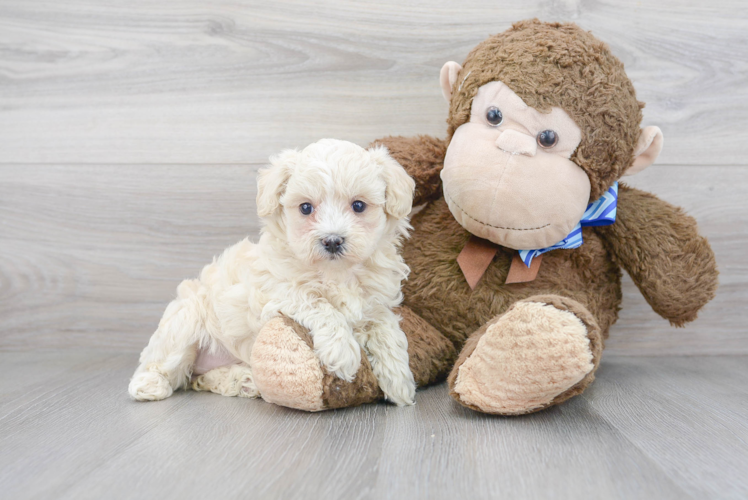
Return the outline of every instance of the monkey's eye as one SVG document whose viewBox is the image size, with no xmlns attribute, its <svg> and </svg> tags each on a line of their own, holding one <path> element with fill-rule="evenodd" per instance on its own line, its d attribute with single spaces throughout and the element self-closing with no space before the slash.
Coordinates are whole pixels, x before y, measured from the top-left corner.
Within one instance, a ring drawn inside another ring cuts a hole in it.
<svg viewBox="0 0 748 500">
<path fill-rule="evenodd" d="M 501 112 L 498 108 L 494 107 L 490 107 L 486 112 L 486 118 L 489 123 L 493 126 L 497 126 L 501 124 L 503 120 L 503 116 Z"/>
<path fill-rule="evenodd" d="M 555 131 L 551 130 L 547 130 L 540 132 L 537 136 L 537 141 L 540 146 L 544 148 L 551 148 L 558 143 L 558 135 Z"/>
<path fill-rule="evenodd" d="M 362 201 L 358 200 L 357 200 L 352 203 L 352 208 L 354 212 L 359 213 L 363 212 L 366 208 L 366 203 Z"/>
<path fill-rule="evenodd" d="M 313 211 L 314 209 L 311 203 L 302 203 L 299 207 L 300 212 L 304 215 L 310 215 Z"/>
</svg>

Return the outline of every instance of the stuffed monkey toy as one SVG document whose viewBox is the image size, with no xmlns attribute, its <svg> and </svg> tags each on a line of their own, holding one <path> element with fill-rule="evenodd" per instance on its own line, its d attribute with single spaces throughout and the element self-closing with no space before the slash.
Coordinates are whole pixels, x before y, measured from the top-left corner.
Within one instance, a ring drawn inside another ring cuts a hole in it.
<svg viewBox="0 0 748 500">
<path fill-rule="evenodd" d="M 696 222 L 682 211 L 650 194 L 618 183 L 622 176 L 635 174 L 653 163 L 662 149 L 663 135 L 657 127 L 640 128 L 643 108 L 622 65 L 606 45 L 576 25 L 529 20 L 483 41 L 470 52 L 462 66 L 452 61 L 443 66 L 440 77 L 443 94 L 449 104 L 447 139 L 388 137 L 375 142 L 386 146 L 417 183 L 414 205 L 425 205 L 412 218 L 413 230 L 402 251 L 411 273 L 405 284 L 401 326 L 408 336 L 411 368 L 420 387 L 447 378 L 450 394 L 459 403 L 482 413 L 516 415 L 538 411 L 582 393 L 594 379 L 608 333 L 620 311 L 622 268 L 626 270 L 654 311 L 678 327 L 692 320 L 717 291 L 717 264 L 707 240 L 698 233 Z M 251 363 L 257 387 L 267 401 L 304 410 L 320 410 L 360 404 L 383 398 L 365 355 L 355 381 L 348 383 L 326 373 L 314 355 L 312 339 L 305 327 L 281 317 L 270 322 L 260 334 L 253 349 Z"/>
</svg>

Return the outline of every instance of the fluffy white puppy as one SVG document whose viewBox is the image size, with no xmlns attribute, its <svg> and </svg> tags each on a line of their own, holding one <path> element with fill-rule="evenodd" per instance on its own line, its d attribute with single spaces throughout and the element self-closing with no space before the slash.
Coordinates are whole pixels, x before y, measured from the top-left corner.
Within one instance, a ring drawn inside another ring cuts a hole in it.
<svg viewBox="0 0 748 500">
<path fill-rule="evenodd" d="M 189 384 L 198 352 L 228 353 L 241 362 L 207 371 L 192 384 L 194 388 L 229 395 L 258 397 L 249 362 L 253 343 L 263 325 L 272 318 L 283 314 L 310 330 L 317 356 L 325 367 L 343 380 L 352 380 L 360 367 L 361 346 L 372 364 L 373 371 L 387 399 L 399 405 L 413 404 L 416 386 L 409 365 L 406 338 L 392 309 L 402 302 L 400 287 L 409 270 L 397 250 L 409 227 L 407 218 L 412 206 L 414 182 L 384 148 L 365 149 L 346 141 L 324 139 L 300 151 L 288 150 L 271 159 L 271 166 L 258 173 L 257 211 L 264 224 L 258 244 L 243 239 L 203 269 L 199 279 L 181 282 L 176 299 L 169 304 L 156 330 L 140 357 L 140 363 L 130 383 L 129 392 L 136 400 L 160 400 Z"/>
</svg>

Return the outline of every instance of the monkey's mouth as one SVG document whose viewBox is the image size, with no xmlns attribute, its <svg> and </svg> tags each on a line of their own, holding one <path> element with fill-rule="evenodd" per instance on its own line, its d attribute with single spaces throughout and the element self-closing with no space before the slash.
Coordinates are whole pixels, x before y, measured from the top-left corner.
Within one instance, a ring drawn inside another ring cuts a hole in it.
<svg viewBox="0 0 748 500">
<path fill-rule="evenodd" d="M 513 231 L 531 231 L 540 230 L 550 226 L 552 224 L 548 223 L 536 227 L 526 228 L 520 228 L 499 226 L 490 224 L 477 219 L 470 214 L 465 210 L 450 197 L 444 188 L 444 195 L 449 205 L 453 205 L 459 209 L 462 214 L 470 219 L 475 222 L 485 227 L 496 229 L 506 230 Z"/>
</svg>

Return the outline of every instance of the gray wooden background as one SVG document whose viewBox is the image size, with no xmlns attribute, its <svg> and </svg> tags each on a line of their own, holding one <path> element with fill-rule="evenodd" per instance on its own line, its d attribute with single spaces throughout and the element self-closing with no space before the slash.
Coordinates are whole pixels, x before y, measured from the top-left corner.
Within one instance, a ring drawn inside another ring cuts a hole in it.
<svg viewBox="0 0 748 500">
<path fill-rule="evenodd" d="M 477 42 L 521 19 L 573 20 L 608 43 L 624 64 L 646 106 L 644 123 L 660 125 L 667 140 L 660 162 L 630 181 L 688 209 L 712 243 L 722 272 L 719 294 L 695 323 L 678 330 L 654 314 L 627 278 L 621 319 L 611 332 L 608 354 L 748 354 L 748 290 L 748 160 L 746 153 L 748 122 L 748 3 L 740 0 L 589 1 L 449 2 L 444 0 L 359 2 L 232 1 L 0 0 L 0 350 L 96 348 L 135 351 L 143 347 L 180 280 L 194 275 L 221 249 L 259 230 L 254 207 L 256 169 L 281 148 L 303 146 L 322 137 L 336 137 L 364 144 L 382 135 L 445 134 L 447 109 L 438 84 L 439 67 L 448 60 L 461 61 Z"/>
</svg>

